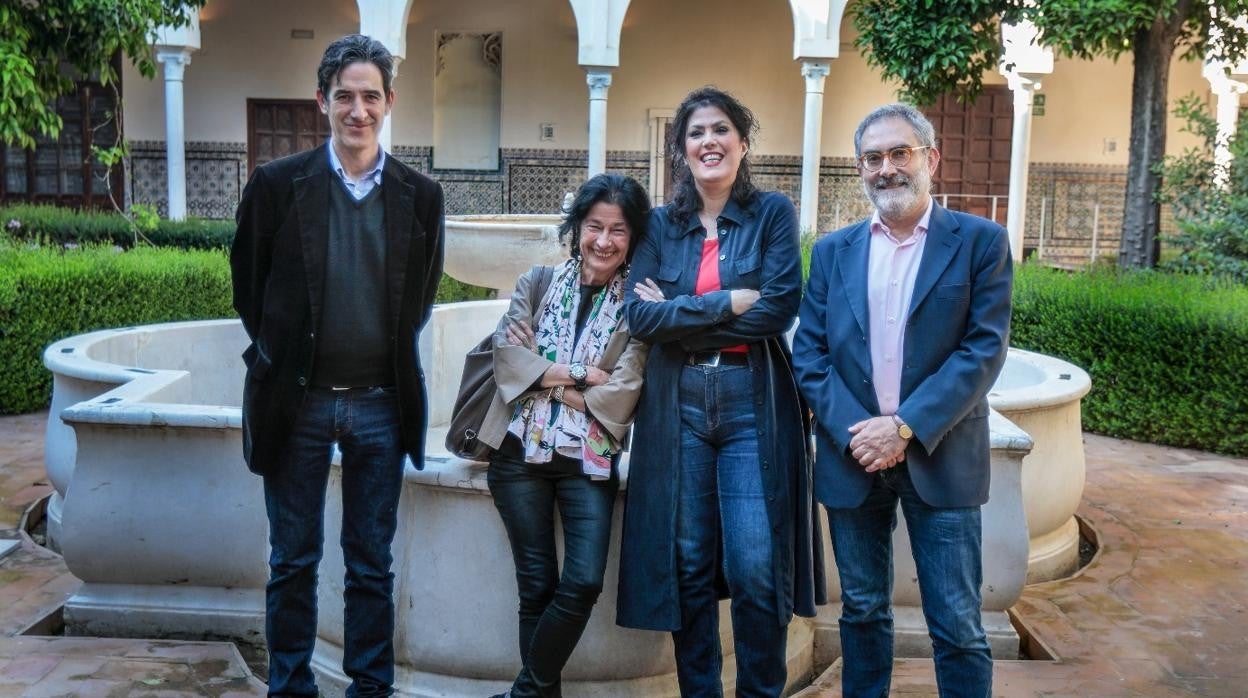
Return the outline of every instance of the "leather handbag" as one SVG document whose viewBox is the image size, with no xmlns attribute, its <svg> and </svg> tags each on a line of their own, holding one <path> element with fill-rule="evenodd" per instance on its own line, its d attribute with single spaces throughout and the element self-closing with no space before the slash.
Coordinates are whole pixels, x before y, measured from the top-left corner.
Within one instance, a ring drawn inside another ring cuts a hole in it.
<svg viewBox="0 0 1248 698">
<path fill-rule="evenodd" d="M 467 352 L 458 392 L 452 411 L 445 442 L 447 450 L 464 459 L 476 461 L 487 461 L 493 449 L 477 438 L 498 388 L 494 376 L 493 353 L 493 337 L 496 332 L 492 331 Z M 534 307 L 542 301 L 553 277 L 554 267 L 542 266 L 538 275 L 536 290 L 532 295 Z"/>
</svg>

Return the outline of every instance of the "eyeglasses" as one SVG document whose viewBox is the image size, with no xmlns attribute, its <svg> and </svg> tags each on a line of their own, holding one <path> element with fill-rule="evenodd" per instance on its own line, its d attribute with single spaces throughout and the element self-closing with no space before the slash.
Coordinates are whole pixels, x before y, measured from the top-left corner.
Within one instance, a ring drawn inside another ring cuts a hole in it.
<svg viewBox="0 0 1248 698">
<path fill-rule="evenodd" d="M 917 146 L 913 147 L 901 146 L 890 149 L 886 153 L 874 151 L 862 154 L 857 160 L 864 169 L 870 172 L 877 172 L 882 168 L 886 157 L 893 166 L 899 168 L 906 166 L 910 162 L 913 152 L 930 148 L 934 146 Z"/>
</svg>

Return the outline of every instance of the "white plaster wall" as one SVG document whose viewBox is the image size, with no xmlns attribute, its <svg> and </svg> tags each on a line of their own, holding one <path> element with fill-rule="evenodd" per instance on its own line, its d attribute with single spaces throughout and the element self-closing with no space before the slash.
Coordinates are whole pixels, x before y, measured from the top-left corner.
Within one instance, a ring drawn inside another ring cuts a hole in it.
<svg viewBox="0 0 1248 698">
<path fill-rule="evenodd" d="M 1073 162 L 1125 166 L 1128 161 L 1133 65 L 1129 53 L 1115 63 L 1107 59 L 1084 61 L 1057 58 L 1053 74 L 1043 81 L 1041 93 L 1046 95 L 1046 115 L 1033 118 L 1031 157 L 1035 162 Z M 1169 109 L 1181 97 L 1193 92 L 1206 99 L 1211 95 L 1209 84 L 1201 75 L 1201 63 L 1182 60 L 1176 55 L 1171 67 L 1169 83 Z M 1172 115 L 1167 120 L 1167 154 L 1177 154 L 1186 148 L 1199 145 L 1198 139 L 1181 131 L 1184 123 Z M 1105 139 L 1116 139 L 1116 153 L 1105 152 Z"/>
<path fill-rule="evenodd" d="M 435 51 L 434 40 L 436 31 L 502 32 L 502 125 L 499 144 L 504 148 L 586 148 L 588 108 L 584 71 L 577 65 L 577 32 L 571 5 L 565 0 L 527 0 L 518 3 L 501 0 L 431 0 L 414 3 L 408 26 L 408 53 L 394 128 L 394 143 L 424 145 L 432 143 L 433 116 L 432 105 Z M 539 141 L 539 123 L 548 122 L 556 124 L 556 141 Z"/>
<path fill-rule="evenodd" d="M 246 98 L 313 99 L 316 87 L 315 71 L 326 45 L 334 38 L 357 31 L 360 24 L 355 0 L 210 0 L 201 13 L 202 48 L 192 55 L 192 62 L 185 71 L 185 111 L 187 141 L 246 142 Z M 127 62 L 123 79 L 127 137 L 132 140 L 164 140 L 164 88 L 162 75 L 150 82 L 140 76 Z M 291 29 L 311 29 L 314 39 L 291 39 Z"/>
<path fill-rule="evenodd" d="M 621 36 L 621 66 L 614 71 L 608 114 L 608 149 L 645 151 L 648 141 L 647 108 L 673 108 L 690 89 L 711 82 L 736 93 L 758 115 L 762 128 L 755 153 L 800 155 L 804 88 L 798 64 L 792 60 L 792 20 L 785 0 L 632 0 Z M 501 148 L 586 148 L 587 94 L 584 71 L 578 66 L 574 15 L 566 0 L 428 0 L 413 4 L 408 26 L 407 53 L 395 84 L 398 100 L 392 117 L 394 144 L 429 145 L 433 142 L 434 39 L 436 31 L 503 32 L 502 122 Z M 246 98 L 312 98 L 315 89 L 314 70 L 326 43 L 337 36 L 358 30 L 358 11 L 353 0 L 211 0 L 201 15 L 203 45 L 186 72 L 187 140 L 243 142 L 246 137 Z M 1126 165 L 1130 118 L 1131 60 L 1129 54 L 1118 62 L 1060 59 L 1044 84 L 1046 114 L 1033 121 L 1032 161 Z M 871 107 L 894 99 L 895 87 L 881 81 L 852 46 L 854 33 L 848 18 L 843 25 L 841 56 L 832 61 L 825 87 L 824 156 L 852 155 L 852 130 Z M 125 70 L 126 126 L 131 140 L 163 140 L 163 82 L 143 80 L 128 64 Z M 1193 91 L 1210 95 L 1197 63 L 1175 60 L 1170 82 L 1170 100 Z M 1176 153 L 1195 142 L 1172 117 L 1168 125 L 1168 152 Z M 555 123 L 554 142 L 539 140 L 539 123 Z M 313 29 L 313 40 L 290 39 L 290 29 Z M 1106 137 L 1118 140 L 1116 153 L 1103 152 Z M 1001 83 L 1001 77 L 992 71 L 985 82 Z"/>
<path fill-rule="evenodd" d="M 497 170 L 498 166 L 501 107 L 500 75 L 483 58 L 483 35 L 474 32 L 448 40 L 442 49 L 442 70 L 435 76 L 434 167 Z"/>
</svg>

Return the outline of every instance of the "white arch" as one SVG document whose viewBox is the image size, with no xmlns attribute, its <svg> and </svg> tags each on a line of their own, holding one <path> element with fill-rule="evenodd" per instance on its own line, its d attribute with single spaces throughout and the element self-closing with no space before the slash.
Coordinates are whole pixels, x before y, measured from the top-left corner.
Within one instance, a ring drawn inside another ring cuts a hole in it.
<svg viewBox="0 0 1248 698">
<path fill-rule="evenodd" d="M 360 15 L 360 33 L 371 37 L 381 42 L 391 54 L 401 60 L 406 56 L 406 38 L 408 19 L 413 0 L 356 0 Z"/>
<path fill-rule="evenodd" d="M 582 66 L 613 68 L 619 66 L 619 53 L 621 30 L 630 0 L 569 0 L 575 15 L 578 32 L 578 63 Z"/>
<path fill-rule="evenodd" d="M 794 22 L 794 60 L 831 59 L 839 56 L 840 26 L 848 0 L 789 0 Z"/>
</svg>

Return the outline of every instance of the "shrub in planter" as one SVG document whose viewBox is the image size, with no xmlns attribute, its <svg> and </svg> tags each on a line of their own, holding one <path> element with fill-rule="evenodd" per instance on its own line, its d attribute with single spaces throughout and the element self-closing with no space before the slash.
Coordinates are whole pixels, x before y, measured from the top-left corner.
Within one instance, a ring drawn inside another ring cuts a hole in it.
<svg viewBox="0 0 1248 698">
<path fill-rule="evenodd" d="M 25 245 L 0 240 L 0 377 L 0 414 L 24 413 L 48 406 L 52 378 L 42 364 L 42 353 L 46 346 L 61 338 L 95 330 L 161 322 L 234 317 L 228 259 L 222 251 L 190 251 L 142 247 L 124 252 L 108 246 L 90 245 L 77 249 Z M 462 283 L 443 275 L 436 302 L 449 302 L 488 298 L 490 291 Z"/>
<path fill-rule="evenodd" d="M 89 246 L 74 250 L 0 244 L 0 363 L 0 414 L 22 413 L 46 407 L 50 399 L 51 376 L 42 364 L 41 356 L 46 345 L 64 337 L 100 329 L 168 321 L 232 317 L 229 269 L 224 256 L 220 251 L 187 251 L 144 248 L 123 252 L 104 246 Z"/>
<path fill-rule="evenodd" d="M 1248 288 L 1208 278 L 1146 271 L 1126 273 L 1109 268 L 1074 274 L 1028 265 L 1017 267 L 1011 345 L 1054 355 L 1086 368 L 1092 377 L 1092 390 L 1083 402 L 1083 425 L 1088 430 L 1122 438 L 1248 456 Z"/>
<path fill-rule="evenodd" d="M 110 211 L 82 211 L 46 205 L 15 205 L 0 208 L 0 224 L 10 237 L 19 241 L 40 241 L 58 245 L 108 244 L 127 248 L 135 245 L 136 236 L 134 227 L 120 214 Z M 174 247 L 184 249 L 212 249 L 229 248 L 235 231 L 233 220 L 188 219 L 183 221 L 157 219 L 153 228 L 142 231 L 141 243 L 144 239 L 157 247 Z"/>
</svg>

